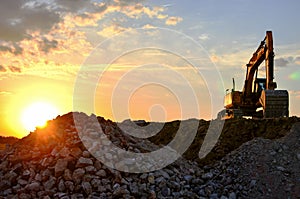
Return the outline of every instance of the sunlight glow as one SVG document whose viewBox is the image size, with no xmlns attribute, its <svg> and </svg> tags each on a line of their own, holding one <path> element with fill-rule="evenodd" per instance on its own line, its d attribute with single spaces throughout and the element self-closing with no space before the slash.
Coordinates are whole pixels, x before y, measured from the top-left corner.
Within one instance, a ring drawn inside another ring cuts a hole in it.
<svg viewBox="0 0 300 199">
<path fill-rule="evenodd" d="M 55 107 L 48 103 L 42 102 L 37 102 L 30 105 L 26 108 L 24 110 L 21 116 L 21 121 L 23 125 L 23 126 L 26 130 L 31 131 L 35 130 L 36 127 L 40 127 L 41 128 L 46 126 L 48 120 L 55 118 L 58 114 L 58 110 Z"/>
</svg>

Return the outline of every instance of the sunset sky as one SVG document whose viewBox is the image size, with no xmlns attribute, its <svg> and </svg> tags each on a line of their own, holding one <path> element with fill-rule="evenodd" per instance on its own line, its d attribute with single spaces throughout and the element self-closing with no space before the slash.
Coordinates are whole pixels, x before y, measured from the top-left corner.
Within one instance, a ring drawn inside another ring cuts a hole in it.
<svg viewBox="0 0 300 199">
<path fill-rule="evenodd" d="M 275 79 L 279 89 L 288 89 L 290 96 L 290 115 L 300 115 L 300 29 L 298 20 L 300 19 L 300 2 L 295 0 L 281 1 L 277 0 L 253 1 L 232 0 L 226 1 L 208 1 L 176 0 L 172 1 L 122 0 L 107 1 L 87 0 L 2 0 L 0 8 L 0 135 L 22 137 L 29 133 L 22 121 L 22 115 L 27 108 L 37 103 L 44 103 L 55 108 L 58 114 L 64 114 L 73 111 L 83 111 L 88 114 L 93 113 L 119 122 L 127 118 L 159 121 L 192 118 L 214 119 L 218 111 L 222 109 L 225 90 L 232 87 L 232 77 L 236 79 L 236 89 L 242 90 L 245 74 L 245 65 L 264 37 L 266 30 L 273 30 L 275 57 Z M 45 106 L 36 111 L 49 111 Z"/>
</svg>

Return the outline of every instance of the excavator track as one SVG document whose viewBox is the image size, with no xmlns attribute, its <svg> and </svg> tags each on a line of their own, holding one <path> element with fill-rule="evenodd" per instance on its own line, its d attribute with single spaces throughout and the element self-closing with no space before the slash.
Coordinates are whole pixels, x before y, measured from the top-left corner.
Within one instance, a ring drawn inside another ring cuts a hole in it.
<svg viewBox="0 0 300 199">
<path fill-rule="evenodd" d="M 263 117 L 265 118 L 269 118 L 288 117 L 289 115 L 289 98 L 288 91 L 286 90 L 264 90 L 261 95 L 260 100 L 261 105 L 262 103 L 263 109 Z"/>
</svg>

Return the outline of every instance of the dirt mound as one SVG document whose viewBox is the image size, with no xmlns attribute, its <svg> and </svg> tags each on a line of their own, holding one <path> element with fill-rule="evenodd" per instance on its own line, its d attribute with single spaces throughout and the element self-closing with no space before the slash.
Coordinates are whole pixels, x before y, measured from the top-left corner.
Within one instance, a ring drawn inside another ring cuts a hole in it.
<svg viewBox="0 0 300 199">
<path fill-rule="evenodd" d="M 271 120 L 248 120 L 244 119 L 226 121 L 218 142 L 206 158 L 199 160 L 198 155 L 202 143 L 207 133 L 210 122 L 202 120 L 175 121 L 164 124 L 136 121 L 137 127 L 149 127 L 150 131 L 132 127 L 131 121 L 125 121 L 121 125 L 94 115 L 88 116 L 83 113 L 70 113 L 48 122 L 47 128 L 39 129 L 5 149 L 0 155 L 0 197 L 7 198 L 224 198 L 248 198 L 270 196 L 288 196 L 292 198 L 299 196 L 299 172 L 299 136 L 300 130 L 297 126 L 288 134 L 294 123 L 299 122 L 299 118 L 287 118 Z M 180 146 L 187 137 L 190 131 L 195 130 L 192 124 L 196 126 L 195 138 L 182 158 L 161 169 L 153 169 L 168 162 L 169 157 L 178 155 L 171 147 L 163 147 L 169 144 L 175 147 Z M 112 144 L 120 149 L 142 155 L 134 159 L 121 162 L 121 158 L 127 155 L 116 150 L 110 150 L 105 153 L 101 161 L 92 155 L 100 151 L 110 149 L 107 141 L 102 138 L 100 132 L 101 130 Z M 144 159 L 140 159 L 143 155 L 163 148 L 170 148 L 168 153 L 160 156 Z M 115 170 L 104 164 L 103 160 L 108 162 L 114 158 L 119 160 L 113 166 L 124 169 L 124 171 Z M 131 169 L 142 169 L 143 167 L 149 172 L 125 172 Z M 171 142 L 180 131 L 184 134 L 175 143 Z M 157 135 L 147 138 L 149 134 L 159 131 Z M 79 118 L 79 122 L 74 123 L 74 117 Z M 278 141 L 265 140 L 282 138 Z M 184 128 L 180 130 L 181 124 L 186 124 Z M 140 135 L 140 139 L 135 137 L 136 133 Z M 279 175 L 279 181 L 274 180 Z"/>
<path fill-rule="evenodd" d="M 183 157 L 189 160 L 196 161 L 202 166 L 206 165 L 211 164 L 219 160 L 227 154 L 241 146 L 242 144 L 247 142 L 257 137 L 268 139 L 277 139 L 282 137 L 286 135 L 290 130 L 295 123 L 300 122 L 300 118 L 294 117 L 288 118 L 270 119 L 258 120 L 242 119 L 226 120 L 222 129 L 221 134 L 215 146 L 209 154 L 204 158 L 200 160 L 198 154 L 208 130 L 210 122 L 217 122 L 215 121 L 210 121 L 200 120 L 199 123 L 196 136 L 194 140 L 188 149 L 184 154 Z M 166 123 L 163 129 L 155 136 L 148 139 L 155 144 L 162 144 L 166 145 L 174 138 L 180 125 L 180 121 L 175 121 L 168 123 Z"/>
</svg>

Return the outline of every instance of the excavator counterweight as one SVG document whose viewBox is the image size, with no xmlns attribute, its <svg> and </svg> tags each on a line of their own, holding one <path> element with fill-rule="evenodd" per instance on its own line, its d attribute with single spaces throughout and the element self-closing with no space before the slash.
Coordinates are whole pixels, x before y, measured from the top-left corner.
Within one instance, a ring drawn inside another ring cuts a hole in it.
<svg viewBox="0 0 300 199">
<path fill-rule="evenodd" d="M 274 83 L 274 61 L 273 40 L 272 31 L 267 31 L 264 39 L 256 50 L 246 66 L 246 77 L 242 91 L 237 91 L 233 88 L 231 92 L 225 95 L 224 104 L 225 109 L 218 113 L 218 118 L 225 119 L 241 117 L 245 116 L 255 118 L 266 118 L 289 117 L 289 95 L 287 90 L 274 90 L 278 87 L 275 81 Z M 265 78 L 258 78 L 258 69 L 262 62 L 265 62 Z"/>
</svg>

